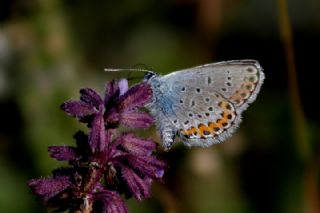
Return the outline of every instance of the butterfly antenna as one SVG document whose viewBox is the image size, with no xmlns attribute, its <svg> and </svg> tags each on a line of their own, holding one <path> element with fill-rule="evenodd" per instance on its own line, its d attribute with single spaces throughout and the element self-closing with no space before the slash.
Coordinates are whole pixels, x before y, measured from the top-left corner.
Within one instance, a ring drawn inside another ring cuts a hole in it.
<svg viewBox="0 0 320 213">
<path fill-rule="evenodd" d="M 152 72 L 152 71 L 147 69 L 131 68 L 126 68 L 124 69 L 120 68 L 105 68 L 104 71 L 109 72 L 114 72 L 129 71 L 144 72 Z"/>
</svg>

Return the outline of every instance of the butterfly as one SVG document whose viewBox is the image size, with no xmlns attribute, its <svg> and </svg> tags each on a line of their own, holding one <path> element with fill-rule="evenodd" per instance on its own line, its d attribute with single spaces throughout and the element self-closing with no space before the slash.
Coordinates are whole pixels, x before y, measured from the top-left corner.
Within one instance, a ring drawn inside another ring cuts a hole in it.
<svg viewBox="0 0 320 213">
<path fill-rule="evenodd" d="M 232 60 L 198 66 L 173 72 L 167 75 L 162 76 L 150 71 L 145 76 L 144 81 L 151 85 L 153 93 L 152 102 L 146 106 L 154 117 L 159 131 L 164 148 L 168 150 L 175 142 L 175 137 L 178 136 L 185 145 L 191 147 L 195 146 L 200 147 L 206 147 L 223 142 L 237 129 L 241 121 L 241 114 L 256 98 L 260 90 L 262 84 L 265 77 L 261 65 L 255 60 Z"/>
</svg>

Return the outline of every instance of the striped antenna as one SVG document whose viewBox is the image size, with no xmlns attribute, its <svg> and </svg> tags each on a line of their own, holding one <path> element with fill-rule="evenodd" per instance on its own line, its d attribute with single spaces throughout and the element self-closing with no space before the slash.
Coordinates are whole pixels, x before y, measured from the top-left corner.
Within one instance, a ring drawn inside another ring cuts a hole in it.
<svg viewBox="0 0 320 213">
<path fill-rule="evenodd" d="M 104 71 L 109 72 L 116 72 L 127 71 L 131 71 L 146 72 L 153 72 L 150 70 L 145 69 L 133 68 L 124 68 L 126 69 L 117 68 L 113 69 L 115 68 L 105 68 Z"/>
</svg>

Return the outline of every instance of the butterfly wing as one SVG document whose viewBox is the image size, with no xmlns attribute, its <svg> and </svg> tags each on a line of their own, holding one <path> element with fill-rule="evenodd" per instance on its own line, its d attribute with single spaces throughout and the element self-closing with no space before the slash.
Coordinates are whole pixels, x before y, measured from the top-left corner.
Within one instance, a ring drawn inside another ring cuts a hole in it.
<svg viewBox="0 0 320 213">
<path fill-rule="evenodd" d="M 175 72 L 157 79 L 159 87 L 154 87 L 158 95 L 154 100 L 154 108 L 161 112 L 160 120 L 157 119 L 161 126 L 165 125 L 167 132 L 177 133 L 186 145 L 206 147 L 224 141 L 237 128 L 241 120 L 241 114 L 248 106 L 248 104 L 254 101 L 259 91 L 264 78 L 264 75 L 258 62 L 253 60 L 242 60 L 238 61 L 229 61 L 204 65 Z M 156 119 L 158 115 L 153 113 Z"/>
</svg>

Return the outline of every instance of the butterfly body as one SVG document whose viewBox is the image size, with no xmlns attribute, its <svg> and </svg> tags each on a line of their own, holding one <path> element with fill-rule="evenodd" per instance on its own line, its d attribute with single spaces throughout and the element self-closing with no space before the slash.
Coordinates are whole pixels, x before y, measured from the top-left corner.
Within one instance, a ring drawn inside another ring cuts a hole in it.
<svg viewBox="0 0 320 213">
<path fill-rule="evenodd" d="M 256 97 L 259 91 L 264 78 L 264 74 L 258 62 L 254 60 L 240 60 L 238 61 L 228 61 L 204 65 L 179 71 L 174 72 L 164 76 L 158 75 L 150 75 L 145 80 L 150 84 L 153 91 L 153 101 L 147 106 L 155 118 L 161 137 L 164 146 L 167 150 L 173 145 L 176 134 L 180 138 L 185 145 L 205 147 L 222 142 L 228 138 L 236 129 L 241 121 L 241 114 Z"/>
</svg>

